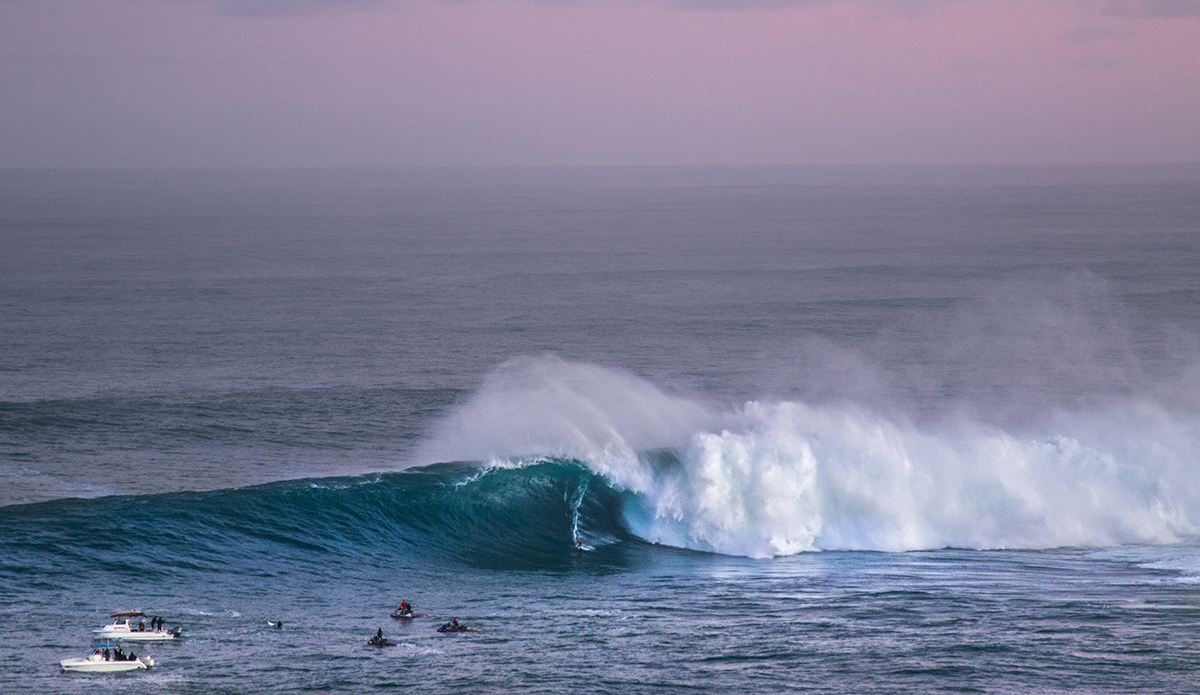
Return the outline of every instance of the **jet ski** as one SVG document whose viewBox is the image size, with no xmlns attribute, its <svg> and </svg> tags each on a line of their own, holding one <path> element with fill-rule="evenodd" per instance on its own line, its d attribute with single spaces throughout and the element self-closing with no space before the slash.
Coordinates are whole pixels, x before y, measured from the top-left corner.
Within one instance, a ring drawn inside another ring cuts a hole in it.
<svg viewBox="0 0 1200 695">
<path fill-rule="evenodd" d="M 437 632 L 442 633 L 480 632 L 484 631 L 479 629 L 469 628 L 464 625 L 457 623 L 457 621 L 452 621 L 437 628 Z"/>
<path fill-rule="evenodd" d="M 396 646 L 396 643 L 392 642 L 386 638 L 382 638 L 376 635 L 371 637 L 368 641 L 368 646 L 381 647 L 389 647 Z"/>
</svg>

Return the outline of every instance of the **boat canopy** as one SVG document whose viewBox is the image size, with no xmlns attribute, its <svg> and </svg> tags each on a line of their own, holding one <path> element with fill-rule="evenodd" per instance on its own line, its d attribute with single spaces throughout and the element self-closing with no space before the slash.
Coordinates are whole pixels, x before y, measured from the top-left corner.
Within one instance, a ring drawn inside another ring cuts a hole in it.
<svg viewBox="0 0 1200 695">
<path fill-rule="evenodd" d="M 110 618 L 125 618 L 144 617 L 147 615 L 142 611 L 119 611 L 110 613 Z"/>
</svg>

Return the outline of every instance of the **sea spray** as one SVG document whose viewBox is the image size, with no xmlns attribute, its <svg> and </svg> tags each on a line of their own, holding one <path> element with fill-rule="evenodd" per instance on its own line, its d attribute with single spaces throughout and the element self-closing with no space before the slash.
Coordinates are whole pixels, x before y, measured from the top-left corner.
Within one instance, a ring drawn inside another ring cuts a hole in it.
<svg viewBox="0 0 1200 695">
<path fill-rule="evenodd" d="M 1044 438 L 1022 438 L 978 425 L 962 431 L 928 432 L 858 410 L 789 403 L 751 404 L 730 417 L 734 424 L 719 433 L 696 433 L 680 465 L 653 486 L 637 492 L 646 512 L 630 516 L 631 530 L 648 540 L 730 554 L 764 557 L 818 549 L 908 550 L 947 547 L 988 548 L 1032 548 L 1172 542 L 1199 531 L 1200 505 L 1192 475 L 1198 429 L 1167 453 L 1159 440 L 1127 443 L 1120 456 L 1078 435 L 1066 433 Z"/>
<path fill-rule="evenodd" d="M 648 382 L 622 370 L 565 361 L 553 356 L 517 358 L 502 365 L 491 373 L 473 397 L 436 426 L 413 458 L 418 466 L 447 461 L 492 461 L 497 465 L 505 459 L 547 457 L 587 461 L 599 473 L 620 469 L 626 477 L 641 451 L 685 446 L 694 432 L 714 426 L 717 421 L 708 410 L 690 400 L 666 394 Z"/>
<path fill-rule="evenodd" d="M 622 511 L 630 531 L 649 542 L 734 555 L 768 557 L 822 549 L 1035 548 L 1172 542 L 1200 531 L 1200 486 L 1193 480 L 1200 453 L 1200 426 L 1195 417 L 1144 404 L 1058 417 L 1048 433 L 1012 433 L 976 421 L 923 428 L 852 405 L 813 405 L 797 402 L 754 402 L 718 415 L 689 400 L 664 394 L 653 385 L 624 372 L 548 358 L 511 361 L 439 429 L 424 451 L 454 451 L 457 459 L 537 460 L 542 454 L 579 460 L 630 496 Z"/>
</svg>

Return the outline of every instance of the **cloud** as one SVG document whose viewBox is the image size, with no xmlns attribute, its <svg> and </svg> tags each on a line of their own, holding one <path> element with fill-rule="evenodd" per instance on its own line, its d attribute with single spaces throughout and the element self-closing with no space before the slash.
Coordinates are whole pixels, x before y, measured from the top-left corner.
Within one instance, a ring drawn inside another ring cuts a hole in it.
<svg viewBox="0 0 1200 695">
<path fill-rule="evenodd" d="M 964 2 L 984 2 L 988 0 L 627 0 L 632 4 L 659 4 L 686 11 L 767 11 L 806 6 L 820 6 L 836 4 L 853 4 L 890 14 L 914 18 L 923 15 L 931 5 Z M 203 2 L 211 4 L 222 14 L 239 16 L 268 17 L 352 13 L 366 11 L 376 11 L 401 4 L 407 0 L 182 0 L 189 2 Z M 1200 0 L 1105 0 L 1097 4 L 1103 13 L 1112 16 L 1130 18 L 1200 18 Z M 593 3 L 597 0 L 517 0 L 548 5 L 583 5 Z M 1112 37 L 1090 37 L 1084 28 L 1078 39 L 1068 34 L 1070 40 L 1095 40 Z M 464 4 L 496 0 L 441 0 L 448 4 Z"/>
<path fill-rule="evenodd" d="M 1192 18 L 1200 18 L 1200 0 L 1110 0 L 1107 4 L 1107 10 L 1109 14 L 1126 17 L 1139 17 L 1169 19 Z"/>
<path fill-rule="evenodd" d="M 1131 37 L 1136 34 L 1136 29 L 1127 23 L 1110 21 L 1104 22 L 1092 22 L 1088 21 L 1080 24 L 1063 35 L 1064 40 L 1074 43 L 1094 43 Z"/>
<path fill-rule="evenodd" d="M 211 4 L 222 14 L 234 16 L 263 17 L 303 16 L 334 14 L 344 14 L 365 11 L 376 11 L 397 5 L 395 0 L 198 0 Z"/>
</svg>

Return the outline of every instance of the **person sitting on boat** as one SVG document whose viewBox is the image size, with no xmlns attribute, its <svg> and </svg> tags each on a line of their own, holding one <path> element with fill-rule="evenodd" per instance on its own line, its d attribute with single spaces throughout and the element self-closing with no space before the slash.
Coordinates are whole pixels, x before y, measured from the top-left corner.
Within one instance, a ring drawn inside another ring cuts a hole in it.
<svg viewBox="0 0 1200 695">
<path fill-rule="evenodd" d="M 104 660 L 109 662 L 110 658 L 110 651 L 107 647 L 102 650 L 102 655 Z"/>
<path fill-rule="evenodd" d="M 145 630 L 145 624 L 144 620 L 139 620 L 139 624 L 138 629 L 139 632 L 144 632 Z"/>
<path fill-rule="evenodd" d="M 408 601 L 402 601 L 398 609 L 398 613 L 401 615 L 412 615 L 413 611 L 412 606 L 406 602 Z"/>
</svg>

